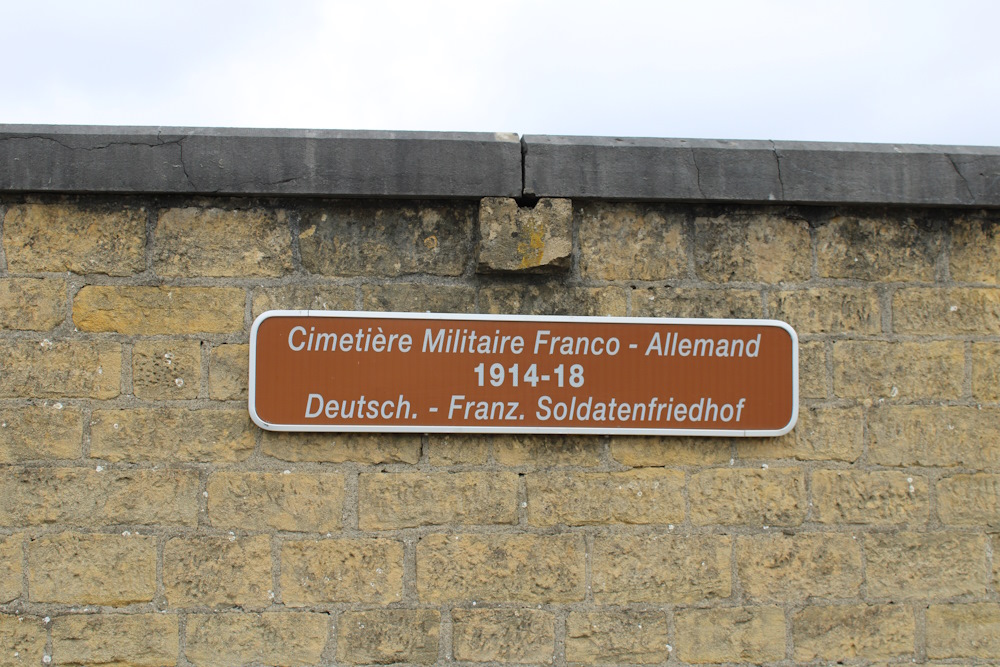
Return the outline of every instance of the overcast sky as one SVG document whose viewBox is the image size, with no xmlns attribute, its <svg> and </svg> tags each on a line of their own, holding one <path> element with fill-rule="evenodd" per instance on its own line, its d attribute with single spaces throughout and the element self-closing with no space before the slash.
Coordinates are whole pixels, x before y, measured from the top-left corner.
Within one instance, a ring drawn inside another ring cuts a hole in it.
<svg viewBox="0 0 1000 667">
<path fill-rule="evenodd" d="M 211 0 L 1 0 L 0 123 L 20 123 L 476 131 L 588 135 L 1000 145 L 1000 50 L 996 45 L 1000 3 L 993 0 L 817 1 L 802 0 L 554 1 L 483 0 L 358 2 L 309 0 L 215 2 Z"/>
</svg>

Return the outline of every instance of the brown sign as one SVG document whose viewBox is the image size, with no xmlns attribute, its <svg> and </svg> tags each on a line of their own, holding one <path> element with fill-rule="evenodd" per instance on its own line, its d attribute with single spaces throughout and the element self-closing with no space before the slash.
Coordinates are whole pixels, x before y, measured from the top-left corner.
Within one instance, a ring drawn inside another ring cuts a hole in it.
<svg viewBox="0 0 1000 667">
<path fill-rule="evenodd" d="M 797 334 L 786 324 L 778 321 L 456 315 L 409 313 L 270 311 L 257 318 L 251 332 L 249 408 L 253 420 L 264 429 L 291 431 L 348 431 L 641 434 L 752 436 L 782 435 L 793 427 L 797 416 Z"/>
</svg>

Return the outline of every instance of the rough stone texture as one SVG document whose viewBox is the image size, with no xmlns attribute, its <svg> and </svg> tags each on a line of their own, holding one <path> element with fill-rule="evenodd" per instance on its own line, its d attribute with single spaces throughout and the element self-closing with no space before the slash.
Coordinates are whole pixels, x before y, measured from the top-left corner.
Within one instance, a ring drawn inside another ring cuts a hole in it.
<svg viewBox="0 0 1000 667">
<path fill-rule="evenodd" d="M 82 412 L 78 409 L 60 404 L 0 407 L 0 463 L 16 463 L 40 459 L 70 459 L 80 457 L 83 426 Z"/>
<path fill-rule="evenodd" d="M 821 278 L 844 278 L 874 281 L 901 281 L 905 280 L 934 281 L 937 259 L 943 248 L 943 234 L 933 224 L 905 219 L 893 219 L 891 225 L 880 219 L 838 216 L 816 229 L 817 267 Z"/>
<path fill-rule="evenodd" d="M 353 664 L 379 664 L 402 663 L 430 664 L 437 661 L 439 636 L 440 612 L 435 610 L 415 609 L 393 609 L 353 612 L 346 612 L 341 615 L 337 634 L 337 655 L 339 660 Z"/>
<path fill-rule="evenodd" d="M 893 298 L 893 327 L 896 332 L 906 334 L 943 335 L 1000 335 L 1000 288 L 910 288 L 897 290 Z"/>
<path fill-rule="evenodd" d="M 962 343 L 949 341 L 900 343 L 843 341 L 834 343 L 834 391 L 838 397 L 867 399 L 876 397 L 907 399 L 936 398 L 957 398 L 961 396 L 964 373 L 964 347 Z"/>
<path fill-rule="evenodd" d="M 612 436 L 610 440 L 610 452 L 612 457 L 622 464 L 630 467 L 691 466 L 717 465 L 730 460 L 730 440 L 721 438 L 696 437 L 684 438 L 649 436 Z"/>
<path fill-rule="evenodd" d="M 232 530 L 308 532 L 326 532 L 340 529 L 343 508 L 344 480 L 342 475 L 334 473 L 293 472 L 287 473 L 219 472 L 210 475 L 207 486 L 209 523 L 216 528 Z"/>
<path fill-rule="evenodd" d="M 0 356 L 0 398 L 18 397 L 55 398 L 87 397 L 101 399 L 115 398 L 120 392 L 122 355 L 120 345 L 116 343 L 90 340 L 54 341 L 44 339 L 40 341 L 4 341 L 4 354 Z"/>
<path fill-rule="evenodd" d="M 648 536 L 629 535 L 599 536 L 595 538 L 592 553 L 592 587 L 595 601 L 600 604 L 657 603 L 694 603 L 729 597 L 731 593 L 731 563 L 732 541 L 728 536 L 703 536 L 681 537 L 659 534 Z"/>
<path fill-rule="evenodd" d="M 992 547 L 994 555 L 993 562 L 993 575 L 992 584 L 995 590 L 1000 589 L 1000 559 L 996 558 L 995 554 L 1000 553 L 1000 534 L 994 534 L 992 537 Z"/>
<path fill-rule="evenodd" d="M 795 660 L 805 662 L 818 659 L 829 660 L 857 659 L 880 660 L 915 655 L 916 624 L 912 611 L 905 607 L 893 605 L 836 605 L 832 606 L 810 606 L 795 614 L 792 619 L 792 629 Z"/>
<path fill-rule="evenodd" d="M 760 663 L 782 660 L 785 656 L 785 624 L 784 613 L 780 608 L 766 606 L 711 609 L 693 609 L 677 612 L 675 619 L 677 643 L 677 657 L 682 661 L 694 664 L 743 662 Z"/>
<path fill-rule="evenodd" d="M 983 408 L 933 405 L 929 406 L 878 406 L 868 413 L 869 442 L 869 457 L 874 464 L 889 466 L 917 466 L 991 468 L 1000 466 L 1000 445 L 995 436 L 1000 412 L 995 408 Z"/>
<path fill-rule="evenodd" d="M 87 614 L 58 617 L 52 623 L 52 663 L 57 664 L 86 665 L 133 665 L 137 667 L 169 667 L 175 665 L 178 657 L 178 616 L 164 614 L 106 615 Z"/>
<path fill-rule="evenodd" d="M 838 523 L 876 525 L 921 525 L 926 523 L 929 515 L 929 492 L 927 479 L 901 472 L 889 471 L 820 470 L 812 474 L 813 519 L 821 523 L 834 524 Z"/>
<path fill-rule="evenodd" d="M 631 204 L 612 205 L 605 203 L 586 203 L 579 213 L 580 274 L 586 279 L 609 280 L 658 280 L 684 277 L 687 272 L 688 253 L 686 249 L 685 216 L 668 209 Z"/>
<path fill-rule="evenodd" d="M 299 239 L 303 266 L 311 273 L 332 276 L 396 276 L 422 273 L 447 276 L 461 276 L 469 261 L 475 208 L 471 205 L 458 202 L 423 207 L 385 202 L 333 202 L 321 209 L 303 211 Z"/>
<path fill-rule="evenodd" d="M 173 538 L 166 541 L 163 557 L 163 587 L 168 604 L 172 607 L 209 607 L 217 609 L 236 606 L 246 609 L 267 607 L 273 597 L 272 591 L 270 538 L 265 535 L 241 538 L 231 535 L 227 537 L 193 537 Z"/>
<path fill-rule="evenodd" d="M 225 401 L 230 400 L 246 401 L 248 397 L 249 369 L 249 345 L 230 344 L 213 347 L 210 354 L 209 379 L 209 397 L 213 400 Z"/>
<path fill-rule="evenodd" d="M 989 212 L 960 218 L 951 225 L 950 270 L 951 278 L 958 281 L 994 284 L 1000 284 L 1000 225 L 995 213 Z"/>
<path fill-rule="evenodd" d="M 324 433 L 296 434 L 274 432 L 264 432 L 262 439 L 262 450 L 265 455 L 289 462 L 321 462 L 334 463 L 355 462 L 365 464 L 404 463 L 414 464 L 419 460 L 421 449 L 420 436 L 406 434 L 380 434 Z"/>
<path fill-rule="evenodd" d="M 794 469 L 714 469 L 692 475 L 689 485 L 689 494 L 691 505 L 691 521 L 696 525 L 746 525 L 791 526 L 799 525 L 805 520 L 808 510 L 805 475 L 802 471 Z"/>
<path fill-rule="evenodd" d="M 479 293 L 479 312 L 491 314 L 517 314 L 540 315 L 624 316 L 628 307 L 625 292 L 618 288 L 557 287 L 553 284 L 497 284 L 482 288 Z"/>
<path fill-rule="evenodd" d="M 799 390 L 800 398 L 827 398 L 827 373 L 825 344 L 821 342 L 804 342 L 800 340 L 799 349 Z"/>
<path fill-rule="evenodd" d="M 78 329 L 88 332 L 113 332 L 132 335 L 182 334 L 199 333 L 228 333 L 242 330 L 246 295 L 242 288 L 226 287 L 187 287 L 113 286 L 89 285 L 81 288 L 74 299 L 73 320 Z"/>
<path fill-rule="evenodd" d="M 977 473 L 948 476 L 937 483 L 938 507 L 938 515 L 942 522 L 949 525 L 976 527 L 1000 528 L 1000 474 Z"/>
<path fill-rule="evenodd" d="M 18 278 L 0 278 L 0 330 L 23 330 L 46 331 L 53 329 L 65 320 L 67 298 L 65 281 L 56 279 Z"/>
<path fill-rule="evenodd" d="M 140 340 L 135 343 L 132 354 L 133 376 L 133 392 L 136 397 L 146 400 L 195 399 L 199 395 L 201 372 L 201 347 L 198 341 L 190 340 Z"/>
<path fill-rule="evenodd" d="M 580 436 L 568 440 L 557 436 L 521 434 L 509 434 L 500 436 L 470 436 L 484 442 L 492 443 L 494 456 L 499 465 L 523 467 L 549 467 L 572 466 L 592 467 L 600 464 L 601 444 L 599 438 Z"/>
<path fill-rule="evenodd" d="M 45 625 L 41 618 L 20 614 L 0 613 L 0 667 L 12 667 L 24 665 L 39 665 L 46 654 L 46 644 L 47 640 Z"/>
<path fill-rule="evenodd" d="M 22 596 L 22 578 L 21 574 L 23 554 L 23 538 L 19 535 L 11 535 L 9 536 L 0 536 L 0 604 L 7 603 Z"/>
<path fill-rule="evenodd" d="M 173 277 L 206 276 L 216 277 L 281 276 L 292 269 L 291 235 L 286 212 L 282 210 L 255 209 L 245 210 L 228 210 L 217 208 L 186 207 L 161 210 L 159 214 L 154 235 L 153 269 L 158 275 Z"/>
<path fill-rule="evenodd" d="M 32 601 L 80 605 L 124 606 L 129 604 L 151 601 L 156 591 L 156 537 L 147 536 L 114 534 L 79 534 L 67 532 L 32 538 L 28 544 L 28 578 L 29 596 Z"/>
<path fill-rule="evenodd" d="M 433 534 L 420 539 L 416 552 L 417 594 L 421 602 L 430 603 L 470 601 L 548 603 L 578 601 L 584 598 L 584 545 L 582 537 L 577 535 L 487 534 Z"/>
<path fill-rule="evenodd" d="M 810 278 L 812 264 L 809 225 L 804 221 L 756 211 L 748 215 L 723 215 L 711 218 L 699 217 L 694 220 L 694 254 L 696 274 L 703 280 L 726 283 L 751 281 L 761 283 L 800 282 Z"/>
<path fill-rule="evenodd" d="M 745 438 L 736 441 L 736 449 L 741 459 L 772 459 L 793 458 L 798 460 L 854 462 L 861 456 L 863 449 L 864 415 L 860 408 L 800 407 L 798 422 L 792 431 L 784 436 L 776 438 Z"/>
<path fill-rule="evenodd" d="M 0 477 L 0 526 L 31 526 L 55 524 L 69 526 L 151 525 L 194 526 L 198 520 L 198 505 L 197 498 L 200 481 L 196 470 L 150 470 L 146 469 L 98 471 L 92 468 L 42 468 L 8 469 Z"/>
<path fill-rule="evenodd" d="M 501 272 L 518 271 L 531 272 L 562 271 L 570 268 L 572 248 L 572 227 L 573 209 L 571 200 L 542 198 L 531 208 L 520 208 L 514 198 L 486 198 L 480 199 L 479 218 L 480 239 L 478 253 L 479 272 L 497 271 Z"/>
<path fill-rule="evenodd" d="M 848 287 L 835 287 L 773 292 L 768 295 L 769 317 L 787 322 L 800 334 L 819 333 L 843 333 L 876 334 L 881 332 L 881 319 L 878 295 L 874 290 Z"/>
<path fill-rule="evenodd" d="M 849 534 L 805 533 L 789 535 L 765 535 L 743 536 L 737 539 L 736 557 L 738 573 L 745 595 L 754 600 L 781 602 L 804 600 L 808 598 L 857 598 L 861 582 L 861 551 L 858 542 Z"/>
<path fill-rule="evenodd" d="M 362 287 L 362 305 L 364 310 L 391 312 L 428 312 L 471 313 L 475 311 L 476 294 L 473 287 L 415 283 L 393 283 L 385 285 Z"/>
<path fill-rule="evenodd" d="M 187 614 L 185 657 L 198 667 L 213 667 L 221 665 L 267 664 L 277 667 L 304 667 L 318 664 L 329 637 L 329 618 L 327 614 L 313 613 L 232 613 L 210 614 Z"/>
<path fill-rule="evenodd" d="M 281 587 L 283 604 L 294 607 L 331 603 L 345 603 L 386 604 L 400 601 L 402 596 L 402 581 L 403 547 L 401 542 L 385 539 L 360 538 L 356 539 L 325 539 L 318 541 L 286 541 L 281 546 Z"/>
<path fill-rule="evenodd" d="M 91 428 L 91 456 L 112 461 L 179 461 L 188 462 L 237 461 L 249 458 L 254 446 L 254 438 L 247 413 L 237 410 L 192 410 L 184 408 L 143 409 L 94 410 Z"/>
<path fill-rule="evenodd" d="M 762 310 L 760 292 L 752 290 L 684 288 L 664 287 L 650 287 L 632 291 L 632 315 L 640 317 L 735 318 L 739 319 L 758 318 L 762 317 Z"/>
<path fill-rule="evenodd" d="M 979 400 L 994 402 L 1000 401 L 1000 343 L 973 343 L 971 347 L 972 353 L 972 396 Z"/>
<path fill-rule="evenodd" d="M 428 462 L 433 466 L 484 465 L 489 458 L 490 442 L 494 439 L 488 436 L 456 434 L 435 434 L 428 436 L 427 451 Z"/>
<path fill-rule="evenodd" d="M 11 207 L 4 218 L 3 245 L 7 260 L 8 270 L 14 273 L 59 272 L 67 271 L 78 274 L 103 274 L 115 276 L 126 276 L 141 272 L 145 269 L 146 222 L 147 213 L 143 208 L 115 205 L 60 204 L 25 204 Z"/>
<path fill-rule="evenodd" d="M 452 611 L 453 631 L 452 643 L 454 658 L 459 661 L 478 662 L 495 662 L 521 664 L 551 664 L 553 659 L 555 636 L 555 621 L 552 612 L 530 609 L 456 609 Z"/>
<path fill-rule="evenodd" d="M 927 654 L 930 659 L 972 658 L 995 659 L 1000 653 L 1000 605 L 993 603 L 979 603 L 975 604 L 931 605 L 927 611 Z"/>
<path fill-rule="evenodd" d="M 682 523 L 684 519 L 683 472 L 652 469 L 642 469 L 620 473 L 578 472 L 535 473 L 526 476 L 528 522 L 533 525 L 544 526 L 560 525 L 655 524 Z"/>
<path fill-rule="evenodd" d="M 517 475 L 509 472 L 472 472 L 438 473 L 407 472 L 403 473 L 363 473 L 358 480 L 359 507 L 359 529 L 364 530 L 391 530 L 428 525 L 513 524 L 517 522 Z"/>
<path fill-rule="evenodd" d="M 663 612 L 627 611 L 619 612 L 595 612 L 589 613 L 571 612 L 567 619 L 566 640 L 566 660 L 571 663 L 600 664 L 645 664 L 666 662 L 670 657 L 669 642 L 670 638 L 666 616 Z"/>
<path fill-rule="evenodd" d="M 988 540 L 982 535 L 945 532 L 922 533 L 902 532 L 893 534 L 872 534 L 865 537 L 865 548 L 868 594 L 870 598 L 898 600 L 932 600 L 968 595 L 984 596 L 991 576 L 987 566 L 986 552 Z"/>
<path fill-rule="evenodd" d="M 263 287 L 255 288 L 252 294 L 252 314 L 254 318 L 269 310 L 354 310 L 357 302 L 356 288 L 338 285 L 289 284 L 276 287 Z"/>
</svg>

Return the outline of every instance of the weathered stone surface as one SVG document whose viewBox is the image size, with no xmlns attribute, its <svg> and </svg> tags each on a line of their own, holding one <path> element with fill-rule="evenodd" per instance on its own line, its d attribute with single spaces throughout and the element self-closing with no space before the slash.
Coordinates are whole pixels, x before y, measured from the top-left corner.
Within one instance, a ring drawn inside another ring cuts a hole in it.
<svg viewBox="0 0 1000 667">
<path fill-rule="evenodd" d="M 837 524 L 892 525 L 921 525 L 926 523 L 929 515 L 929 490 L 926 478 L 901 472 L 889 471 L 821 470 L 812 473 L 813 519 L 822 523 Z"/>
<path fill-rule="evenodd" d="M 426 525 L 513 524 L 517 522 L 517 499 L 518 475 L 508 472 L 466 472 L 444 473 L 401 472 L 397 473 L 362 473 L 358 481 L 359 509 L 359 529 L 364 530 L 392 530 Z"/>
<path fill-rule="evenodd" d="M 435 275 L 457 276 L 462 274 L 469 262 L 475 211 L 474 204 L 455 202 L 418 206 L 408 202 L 332 202 L 322 209 L 303 211 L 299 241 L 303 265 L 310 273 L 334 276 L 395 276 L 424 273 Z"/>
<path fill-rule="evenodd" d="M 641 317 L 739 318 L 760 318 L 762 314 L 762 305 L 760 293 L 754 290 L 716 289 L 661 287 L 650 287 L 643 289 L 632 290 L 632 305 L 633 315 Z"/>
<path fill-rule="evenodd" d="M 571 663 L 600 664 L 645 664 L 666 662 L 670 656 L 669 644 L 670 640 L 666 616 L 663 612 L 622 610 L 614 612 L 571 612 L 567 619 L 566 640 L 566 660 Z"/>
<path fill-rule="evenodd" d="M 702 437 L 687 437 L 683 438 L 651 436 L 612 436 L 610 440 L 610 450 L 613 458 L 624 465 L 631 467 L 659 466 L 694 466 L 717 465 L 729 461 L 731 448 L 729 439 Z"/>
<path fill-rule="evenodd" d="M 863 451 L 864 416 L 861 408 L 800 407 L 798 422 L 792 431 L 784 436 L 776 438 L 741 438 L 735 441 L 737 451 L 741 459 L 775 459 L 788 458 L 823 461 L 829 460 L 855 462 Z"/>
<path fill-rule="evenodd" d="M 208 504 L 208 519 L 211 525 L 221 529 L 260 531 L 324 532 L 339 530 L 343 513 L 344 475 L 333 473 L 295 472 L 290 473 L 236 472 L 223 471 L 212 474 L 207 484 Z"/>
<path fill-rule="evenodd" d="M 578 436 L 568 439 L 560 436 L 520 434 L 504 434 L 506 435 L 469 436 L 493 444 L 494 457 L 501 466 L 530 466 L 536 468 L 545 468 L 563 466 L 595 466 L 600 464 L 602 444 L 599 438 L 584 436 Z"/>
<path fill-rule="evenodd" d="M 209 379 L 209 397 L 214 400 L 239 400 L 244 401 L 248 399 L 249 370 L 249 345 L 229 344 L 213 347 L 210 354 Z"/>
<path fill-rule="evenodd" d="M 10 602 L 22 596 L 22 570 L 23 548 L 23 536 L 15 534 L 16 535 L 0 536 L 0 604 Z M 0 628 L 2 628 L 2 622 L 0 622 Z M 0 636 L 2 636 L 2 630 L 0 630 Z"/>
<path fill-rule="evenodd" d="M 584 599 L 584 543 L 581 535 L 486 534 L 433 534 L 422 538 L 416 547 L 417 594 L 421 602 L 434 603 L 450 601 L 517 602 L 544 603 L 578 601 Z"/>
<path fill-rule="evenodd" d="M 200 484 L 198 472 L 191 470 L 151 470 L 145 469 L 97 471 L 92 468 L 7 468 L 0 477 L 0 525 L 15 527 L 34 525 L 61 524 L 68 526 L 145 525 L 196 525 L 198 516 L 197 496 Z"/>
<path fill-rule="evenodd" d="M 158 275 L 174 277 L 208 276 L 213 277 L 279 276 L 291 271 L 292 266 L 291 235 L 285 211 L 280 209 L 227 210 L 218 208 L 187 207 L 167 209 L 160 211 L 154 234 L 153 268 Z"/>
<path fill-rule="evenodd" d="M 624 472 L 574 472 L 534 473 L 526 475 L 528 521 L 533 525 L 546 526 L 560 525 L 651 524 L 681 523 L 684 519 L 684 473 L 676 470 L 642 469 Z"/>
<path fill-rule="evenodd" d="M 580 246 L 579 270 L 584 279 L 611 280 L 658 280 L 683 277 L 687 275 L 688 254 L 686 248 L 685 215 L 666 208 L 633 204 L 596 202 L 584 204 L 580 216 L 579 242 Z"/>
<path fill-rule="evenodd" d="M 31 601 L 81 605 L 99 605 L 118 606 L 151 601 L 156 591 L 156 537 L 135 535 L 58 533 L 30 539 L 28 546 L 28 586 Z"/>
<path fill-rule="evenodd" d="M 1000 343 L 972 343 L 971 347 L 972 353 L 972 396 L 979 400 L 994 402 L 1000 401 Z"/>
<path fill-rule="evenodd" d="M 489 458 L 490 442 L 495 438 L 490 435 L 440 434 L 428 435 L 427 452 L 428 462 L 434 466 L 475 465 L 485 464 Z"/>
<path fill-rule="evenodd" d="M 139 340 L 134 344 L 132 361 L 133 365 L 133 392 L 136 397 L 147 400 L 195 399 L 199 395 L 201 372 L 201 347 L 199 341 L 189 340 Z"/>
<path fill-rule="evenodd" d="M 47 405 L 9 406 L 0 407 L 0 463 L 13 463 L 41 459 L 71 459 L 80 457 L 83 425 L 82 412 L 77 408 L 56 403 Z"/>
<path fill-rule="evenodd" d="M 479 215 L 480 238 L 478 256 L 479 272 L 497 271 L 502 272 L 518 271 L 533 272 L 567 270 L 571 265 L 573 203 L 567 199 L 540 198 L 533 208 L 520 208 L 514 199 L 488 197 L 480 200 Z"/>
<path fill-rule="evenodd" d="M 821 278 L 845 278 L 876 281 L 934 281 L 937 260 L 944 246 L 942 230 L 932 224 L 906 219 L 887 220 L 838 216 L 816 229 L 817 267 Z"/>
<path fill-rule="evenodd" d="M 713 282 L 761 282 L 766 283 L 799 282 L 810 278 L 812 262 L 809 227 L 808 222 L 766 213 L 755 213 L 743 215 L 724 214 L 717 217 L 697 217 L 694 223 L 694 239 L 695 271 L 700 278 Z"/>
<path fill-rule="evenodd" d="M 74 300 L 73 319 L 77 329 L 88 332 L 113 332 L 132 335 L 182 334 L 197 333 L 228 333 L 243 330 L 246 292 L 241 288 L 229 287 L 190 287 L 118 286 L 86 285 L 78 292 Z"/>
<path fill-rule="evenodd" d="M 388 609 L 390 610 L 351 611 L 341 614 L 337 631 L 337 659 L 352 664 L 380 664 L 403 663 L 430 664 L 437 661 L 440 623 L 440 611 L 425 609 Z"/>
<path fill-rule="evenodd" d="M 963 595 L 985 596 L 991 575 L 988 571 L 986 553 L 988 540 L 985 536 L 965 533 L 936 532 L 932 533 L 902 532 L 891 534 L 871 534 L 865 537 L 865 548 L 868 596 L 875 599 L 888 598 L 894 601 L 912 599 L 918 600 L 948 598 Z"/>
<path fill-rule="evenodd" d="M 736 553 L 738 573 L 745 594 L 751 599 L 765 601 L 795 601 L 810 598 L 857 598 L 861 582 L 861 553 L 859 543 L 848 534 L 805 533 L 793 535 L 759 535 L 738 537 Z"/>
<path fill-rule="evenodd" d="M 691 520 L 695 525 L 747 525 L 792 526 L 802 524 L 808 512 L 805 477 L 802 471 L 794 469 L 727 469 L 708 470 L 692 475 L 689 485 Z"/>
<path fill-rule="evenodd" d="M 119 395 L 121 378 L 121 349 L 118 343 L 79 340 L 65 341 L 45 341 L 5 341 L 4 354 L 0 356 L 0 397 L 59 398 L 82 397 L 109 399 Z"/>
<path fill-rule="evenodd" d="M 163 557 L 163 587 L 168 604 L 172 607 L 210 607 L 216 609 L 237 606 L 246 609 L 267 607 L 273 597 L 272 589 L 270 539 L 267 535 L 239 538 L 232 535 L 228 537 L 191 537 L 173 538 L 166 541 Z"/>
<path fill-rule="evenodd" d="M 254 443 L 249 417 L 243 410 L 192 410 L 180 408 L 155 409 L 94 410 L 91 428 L 91 456 L 112 461 L 168 461 L 203 462 L 244 460 L 252 454 Z"/>
<path fill-rule="evenodd" d="M 335 463 L 354 462 L 367 464 L 400 463 L 414 464 L 419 460 L 421 451 L 420 435 L 406 434 L 298 433 L 285 433 L 264 431 L 262 441 L 262 450 L 265 455 L 289 462 L 320 462 Z"/>
<path fill-rule="evenodd" d="M 46 654 L 47 635 L 43 620 L 37 617 L 18 614 L 0 613 L 0 666 L 5 667 L 12 667 L 24 665 L 39 665 Z"/>
<path fill-rule="evenodd" d="M 57 279 L 15 278 L 0 279 L 0 330 L 23 330 L 46 331 L 53 329 L 65 320 L 67 298 L 65 281 Z"/>
<path fill-rule="evenodd" d="M 914 654 L 916 630 L 913 613 L 908 607 L 893 605 L 833 605 L 807 607 L 793 616 L 792 627 L 795 660 L 805 662 L 818 659 L 839 661 L 845 659 L 856 659 L 881 660 Z"/>
<path fill-rule="evenodd" d="M 949 254 L 951 279 L 959 281 L 993 284 L 1000 284 L 1000 225 L 994 214 L 988 213 L 984 215 L 967 216 L 955 221 L 950 225 L 951 237 L 951 245 Z"/>
<path fill-rule="evenodd" d="M 577 315 L 590 316 L 625 316 L 627 308 L 626 292 L 616 287 L 592 288 L 580 287 L 566 287 L 556 284 L 530 284 L 494 284 L 482 287 L 479 294 L 479 312 L 491 314 Z"/>
<path fill-rule="evenodd" d="M 357 291 L 355 287 L 339 285 L 318 285 L 294 283 L 288 285 L 255 288 L 252 295 L 252 316 L 255 318 L 264 312 L 271 310 L 355 310 L 357 303 Z"/>
<path fill-rule="evenodd" d="M 329 638 L 329 618 L 328 614 L 296 612 L 292 613 L 243 613 L 187 614 L 185 657 L 197 667 L 214 667 L 221 665 L 265 664 L 277 667 L 303 667 L 318 665 Z"/>
<path fill-rule="evenodd" d="M 383 285 L 366 285 L 361 288 L 363 309 L 371 311 L 398 312 L 429 312 L 474 313 L 476 296 L 474 287 L 417 283 L 392 283 Z"/>
<path fill-rule="evenodd" d="M 975 604 L 930 605 L 927 611 L 927 656 L 932 659 L 969 658 L 995 659 L 1000 653 L 1000 605 L 993 603 L 973 603 Z"/>
<path fill-rule="evenodd" d="M 949 525 L 999 528 L 1000 524 L 1000 474 L 975 473 L 971 474 L 952 475 L 941 480 L 937 483 L 938 506 L 938 515 L 942 522 Z"/>
<path fill-rule="evenodd" d="M 170 667 L 178 662 L 178 616 L 148 613 L 104 615 L 93 614 L 62 616 L 54 619 L 52 626 L 52 663 L 57 664 L 84 665 L 126 665 L 138 667 Z"/>
<path fill-rule="evenodd" d="M 731 561 L 732 541 L 730 537 L 721 535 L 682 537 L 667 535 L 638 536 L 634 535 L 595 536 L 592 560 L 592 584 L 594 599 L 600 604 L 657 603 L 690 603 L 729 597 L 731 593 Z"/>
<path fill-rule="evenodd" d="M 821 342 L 799 342 L 799 392 L 800 398 L 827 398 L 827 390 L 826 345 Z"/>
<path fill-rule="evenodd" d="M 983 408 L 933 405 L 929 406 L 879 406 L 872 409 L 868 415 L 869 445 L 869 458 L 875 464 L 889 466 L 918 466 L 988 468 L 1000 466 L 1000 444 L 995 437 L 1000 413 L 996 408 Z"/>
<path fill-rule="evenodd" d="M 69 272 L 81 274 L 131 275 L 145 270 L 146 210 L 110 205 L 80 206 L 72 204 L 25 204 L 11 207 L 5 216 L 3 243 L 9 270 L 14 273 L 53 272 Z"/>
<path fill-rule="evenodd" d="M 358 539 L 327 539 L 316 541 L 285 541 L 281 548 L 281 578 L 282 600 L 285 605 L 295 607 L 329 603 L 351 603 L 384 604 L 398 602 L 402 598 L 403 545 L 395 540 L 362 538 Z"/>
<path fill-rule="evenodd" d="M 1000 333 L 1000 288 L 907 288 L 896 291 L 893 297 L 893 329 L 898 333 L 932 335 L 995 335 Z"/>
<path fill-rule="evenodd" d="M 868 399 L 881 397 L 907 399 L 932 398 L 957 398 L 961 396 L 964 376 L 964 345 L 958 341 L 916 342 L 879 342 L 839 341 L 834 343 L 834 391 L 838 397 Z"/>
<path fill-rule="evenodd" d="M 453 631 L 452 645 L 455 660 L 471 662 L 495 662 L 521 664 L 552 664 L 555 638 L 555 621 L 552 612 L 530 609 L 456 609 L 452 611 Z"/>
<path fill-rule="evenodd" d="M 854 333 L 875 334 L 881 332 L 880 309 L 878 295 L 874 290 L 848 287 L 834 287 L 775 292 L 768 295 L 768 308 L 770 317 L 787 322 L 799 333 Z"/>
<path fill-rule="evenodd" d="M 761 663 L 782 660 L 785 656 L 785 619 L 783 611 L 777 607 L 738 607 L 713 609 L 692 609 L 680 611 L 675 615 L 677 657 L 684 662 L 699 664 L 708 663 Z"/>
</svg>

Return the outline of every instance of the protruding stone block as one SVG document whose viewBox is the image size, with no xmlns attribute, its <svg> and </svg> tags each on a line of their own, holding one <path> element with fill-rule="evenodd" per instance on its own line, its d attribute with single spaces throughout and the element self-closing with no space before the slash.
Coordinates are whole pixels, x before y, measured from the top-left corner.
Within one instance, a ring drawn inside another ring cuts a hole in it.
<svg viewBox="0 0 1000 667">
<path fill-rule="evenodd" d="M 543 198 L 539 200 L 534 208 L 522 208 L 511 198 L 486 197 L 480 201 L 479 220 L 481 238 L 479 248 L 479 272 L 547 272 L 567 270 L 571 265 L 572 242 L 572 200 Z"/>
</svg>

